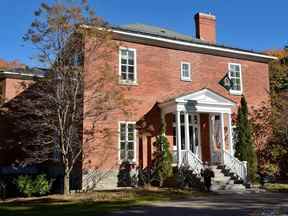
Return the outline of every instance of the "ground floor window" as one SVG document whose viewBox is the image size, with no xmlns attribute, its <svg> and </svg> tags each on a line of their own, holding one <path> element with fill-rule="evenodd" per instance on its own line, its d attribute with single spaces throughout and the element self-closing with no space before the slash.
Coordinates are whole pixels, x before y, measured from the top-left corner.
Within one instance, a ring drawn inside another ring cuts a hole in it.
<svg viewBox="0 0 288 216">
<path fill-rule="evenodd" d="M 136 138 L 136 134 L 135 123 L 131 122 L 120 122 L 120 140 L 119 138 L 120 144 L 119 142 L 120 148 L 120 160 L 123 161 L 135 161 L 135 156 Z"/>
</svg>

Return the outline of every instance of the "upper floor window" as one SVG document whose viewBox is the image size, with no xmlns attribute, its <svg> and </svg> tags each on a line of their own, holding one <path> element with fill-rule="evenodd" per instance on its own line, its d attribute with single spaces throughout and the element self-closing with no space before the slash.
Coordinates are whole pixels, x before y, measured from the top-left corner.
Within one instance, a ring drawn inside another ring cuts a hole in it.
<svg viewBox="0 0 288 216">
<path fill-rule="evenodd" d="M 126 84 L 136 84 L 137 82 L 136 54 L 136 49 L 126 48 L 120 48 L 119 53 L 119 62 L 120 60 L 119 68 L 120 82 Z"/>
<path fill-rule="evenodd" d="M 123 161 L 135 161 L 136 157 L 135 158 L 136 144 L 136 132 L 135 123 L 131 122 L 120 122 L 120 139 L 119 137 L 120 144 L 119 142 L 120 148 L 120 160 Z"/>
<path fill-rule="evenodd" d="M 181 62 L 181 80 L 186 81 L 191 81 L 191 64 L 186 62 Z"/>
<path fill-rule="evenodd" d="M 230 63 L 229 66 L 229 78 L 231 79 L 232 83 L 232 85 L 230 91 L 233 94 L 242 94 L 242 78 L 241 69 L 241 65 L 239 64 Z"/>
</svg>

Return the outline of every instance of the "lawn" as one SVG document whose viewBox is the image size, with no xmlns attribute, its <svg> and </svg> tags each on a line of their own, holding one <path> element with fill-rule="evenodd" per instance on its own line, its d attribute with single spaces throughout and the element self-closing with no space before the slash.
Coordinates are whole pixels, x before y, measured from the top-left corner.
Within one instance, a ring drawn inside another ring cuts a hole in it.
<svg viewBox="0 0 288 216">
<path fill-rule="evenodd" d="M 269 191 L 274 192 L 283 192 L 288 193 L 288 184 L 271 183 L 266 183 L 264 187 Z"/>
<path fill-rule="evenodd" d="M 136 206 L 144 205 L 150 202 L 157 201 L 164 201 L 186 199 L 192 196 L 203 196 L 205 193 L 194 192 L 183 190 L 161 189 L 156 189 L 152 190 L 135 190 L 113 191 L 86 193 L 75 194 L 68 197 L 64 197 L 60 195 L 54 195 L 41 198 L 30 198 L 10 200 L 0 203 L 0 216 L 12 216 L 25 215 L 34 216 L 38 215 L 45 216 L 61 216 L 65 215 L 74 216 L 78 215 L 93 216 L 98 215 L 131 207 Z"/>
</svg>

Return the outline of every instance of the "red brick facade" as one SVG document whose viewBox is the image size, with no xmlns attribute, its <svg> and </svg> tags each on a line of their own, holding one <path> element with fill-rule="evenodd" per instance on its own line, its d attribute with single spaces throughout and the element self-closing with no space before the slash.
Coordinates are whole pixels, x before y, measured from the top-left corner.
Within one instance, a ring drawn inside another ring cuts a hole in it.
<svg viewBox="0 0 288 216">
<path fill-rule="evenodd" d="M 151 157 L 151 145 L 159 130 L 161 119 L 159 110 L 157 115 L 150 114 L 150 111 L 157 103 L 182 94 L 199 90 L 203 88 L 209 88 L 217 93 L 234 101 L 239 104 L 241 96 L 232 95 L 218 83 L 227 73 L 229 63 L 236 63 L 241 64 L 242 70 L 243 94 L 246 96 L 249 106 L 257 106 L 264 102 L 268 102 L 269 98 L 269 83 L 268 64 L 259 62 L 199 53 L 166 48 L 136 43 L 122 41 L 118 41 L 121 47 L 134 48 L 137 53 L 137 85 L 131 85 L 127 95 L 133 102 L 133 109 L 128 116 L 113 114 L 104 124 L 117 131 L 119 121 L 128 121 L 137 122 L 142 119 L 145 115 L 148 115 L 151 123 L 149 132 L 138 133 L 137 143 L 142 142 L 140 151 L 137 144 L 137 162 L 139 157 L 144 167 L 147 166 Z M 84 169 L 88 168 L 97 167 L 101 164 L 104 168 L 111 167 L 117 168 L 117 162 L 119 161 L 118 150 L 118 134 L 112 137 L 109 155 L 109 160 L 106 161 L 104 166 L 101 159 L 101 151 L 107 150 L 107 146 L 99 138 L 97 142 L 91 144 L 99 147 L 97 152 L 91 153 L 87 160 L 94 166 L 84 167 Z M 181 81 L 180 73 L 181 61 L 189 62 L 191 64 L 192 82 Z M 118 51 L 116 50 L 110 63 L 117 77 L 119 73 L 119 60 Z M 94 69 L 98 67 L 94 62 L 86 62 L 86 72 L 97 77 L 97 71 Z M 173 139 L 170 128 L 168 126 L 167 130 L 170 143 L 172 143 Z M 87 77 L 89 80 L 93 79 L 92 75 Z M 139 151 L 144 155 L 139 156 Z M 124 84 L 123 89 L 128 88 Z"/>
</svg>

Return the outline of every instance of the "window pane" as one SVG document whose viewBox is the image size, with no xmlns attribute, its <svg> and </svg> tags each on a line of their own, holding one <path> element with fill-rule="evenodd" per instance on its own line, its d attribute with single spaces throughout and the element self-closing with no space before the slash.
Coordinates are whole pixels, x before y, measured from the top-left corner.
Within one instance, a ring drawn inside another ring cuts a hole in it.
<svg viewBox="0 0 288 216">
<path fill-rule="evenodd" d="M 199 141 L 198 140 L 198 128 L 196 127 L 194 128 L 195 138 L 195 146 L 198 146 Z"/>
<path fill-rule="evenodd" d="M 196 115 L 194 115 L 194 124 L 197 124 L 198 122 L 198 116 Z"/>
<path fill-rule="evenodd" d="M 129 66 L 128 68 L 128 72 L 131 73 L 135 72 L 134 71 L 134 66 Z"/>
<path fill-rule="evenodd" d="M 134 81 L 134 74 L 133 73 L 129 73 L 128 75 L 128 79 L 131 81 Z"/>
<path fill-rule="evenodd" d="M 121 142 L 120 144 L 120 148 L 121 150 L 125 150 L 125 147 L 126 143 L 125 142 Z"/>
<path fill-rule="evenodd" d="M 134 133 L 132 132 L 133 133 L 129 132 L 128 135 L 128 139 L 129 141 L 133 141 L 134 139 Z"/>
<path fill-rule="evenodd" d="M 128 153 L 128 160 L 133 160 L 134 158 L 134 151 L 133 150 L 129 150 Z"/>
<path fill-rule="evenodd" d="M 128 132 L 134 132 L 134 124 L 128 124 Z"/>
<path fill-rule="evenodd" d="M 189 125 L 192 124 L 192 115 L 189 115 L 188 117 Z"/>
<path fill-rule="evenodd" d="M 177 145 L 176 134 L 176 127 L 173 127 L 173 146 L 176 146 Z"/>
<path fill-rule="evenodd" d="M 184 114 L 181 114 L 180 117 L 180 122 L 184 124 L 185 120 L 185 118 Z"/>
<path fill-rule="evenodd" d="M 127 66 L 123 65 L 121 67 L 121 72 L 126 72 L 127 70 Z"/>
<path fill-rule="evenodd" d="M 190 149 L 194 154 L 195 152 L 194 151 L 194 147 L 193 142 L 194 144 L 193 136 L 194 130 L 193 132 L 193 127 L 191 126 L 189 126 L 189 135 L 190 145 Z"/>
<path fill-rule="evenodd" d="M 126 71 L 125 73 L 121 73 L 121 78 L 122 80 L 126 80 L 127 78 L 127 76 Z"/>
<path fill-rule="evenodd" d="M 127 62 L 127 59 L 123 59 L 122 57 L 121 62 L 121 64 L 125 64 L 126 66 Z"/>
<path fill-rule="evenodd" d="M 181 149 L 184 150 L 185 148 L 185 129 L 184 125 L 182 126 L 181 127 Z"/>
<path fill-rule="evenodd" d="M 120 127 L 120 139 L 121 141 L 125 141 L 126 137 L 125 139 L 126 129 L 126 125 L 125 124 L 121 124 Z"/>
<path fill-rule="evenodd" d="M 184 70 L 182 75 L 183 75 L 184 78 L 189 78 L 189 72 L 186 70 Z"/>
<path fill-rule="evenodd" d="M 128 62 L 129 65 L 134 65 L 134 60 L 133 59 L 129 59 Z"/>
<path fill-rule="evenodd" d="M 240 66 L 239 65 L 235 65 L 235 71 L 239 72 L 240 70 Z"/>
<path fill-rule="evenodd" d="M 187 64 L 182 64 L 182 69 L 188 71 L 189 67 L 189 65 Z"/>
<path fill-rule="evenodd" d="M 127 57 L 128 51 L 126 50 L 121 50 L 121 58 L 123 58 L 127 59 Z"/>
<path fill-rule="evenodd" d="M 120 159 L 123 160 L 125 159 L 125 150 L 121 150 L 120 153 Z"/>
<path fill-rule="evenodd" d="M 134 148 L 134 142 L 128 142 L 128 150 L 133 150 Z"/>
<path fill-rule="evenodd" d="M 134 59 L 134 51 L 130 51 L 132 50 L 128 51 L 128 58 L 130 59 Z"/>
</svg>

